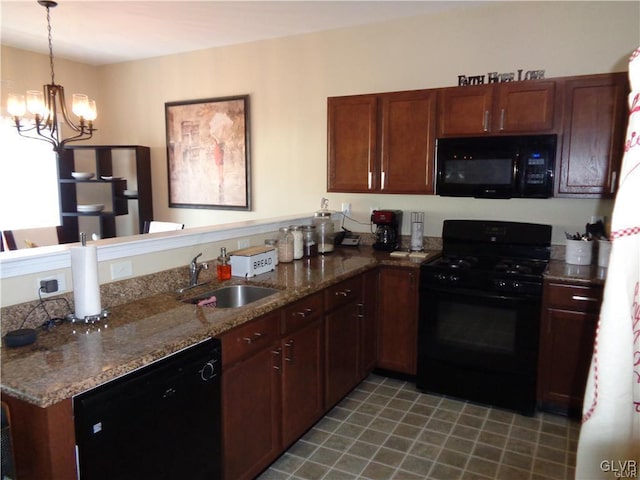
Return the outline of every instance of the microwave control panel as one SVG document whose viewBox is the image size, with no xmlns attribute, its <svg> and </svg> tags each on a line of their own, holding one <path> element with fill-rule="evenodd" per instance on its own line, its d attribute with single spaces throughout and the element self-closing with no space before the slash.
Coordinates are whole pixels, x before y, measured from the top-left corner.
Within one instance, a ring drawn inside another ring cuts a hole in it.
<svg viewBox="0 0 640 480">
<path fill-rule="evenodd" d="M 547 165 L 548 161 L 545 155 L 539 152 L 535 152 L 527 155 L 525 163 L 524 181 L 525 185 L 545 185 L 547 178 L 547 172 L 548 168 Z"/>
</svg>

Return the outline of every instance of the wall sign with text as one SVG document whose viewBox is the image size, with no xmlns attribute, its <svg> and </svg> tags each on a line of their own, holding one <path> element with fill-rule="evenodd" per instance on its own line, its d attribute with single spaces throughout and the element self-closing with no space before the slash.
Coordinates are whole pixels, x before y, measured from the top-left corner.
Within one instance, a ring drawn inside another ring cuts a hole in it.
<svg viewBox="0 0 640 480">
<path fill-rule="evenodd" d="M 545 70 L 527 70 L 519 69 L 515 72 L 502 73 L 494 72 L 490 72 L 485 75 L 458 75 L 458 86 L 477 85 L 488 83 L 498 83 L 516 81 L 544 79 L 545 74 Z"/>
</svg>

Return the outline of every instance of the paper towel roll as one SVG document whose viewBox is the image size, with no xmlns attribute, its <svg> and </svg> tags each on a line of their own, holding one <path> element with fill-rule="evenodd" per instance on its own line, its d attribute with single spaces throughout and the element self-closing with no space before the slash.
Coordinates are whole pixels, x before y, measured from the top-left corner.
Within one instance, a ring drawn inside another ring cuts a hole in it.
<svg viewBox="0 0 640 480">
<path fill-rule="evenodd" d="M 97 250 L 95 246 L 80 246 L 71 248 L 71 263 L 73 282 L 75 313 L 75 317 L 79 319 L 83 319 L 88 316 L 98 315 L 102 312 L 100 296 L 97 255 Z"/>
</svg>

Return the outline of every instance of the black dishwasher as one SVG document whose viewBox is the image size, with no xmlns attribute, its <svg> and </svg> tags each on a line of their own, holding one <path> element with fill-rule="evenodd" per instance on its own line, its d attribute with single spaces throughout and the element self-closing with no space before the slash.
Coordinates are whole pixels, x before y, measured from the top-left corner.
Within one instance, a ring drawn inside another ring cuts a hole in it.
<svg viewBox="0 0 640 480">
<path fill-rule="evenodd" d="M 81 480 L 161 480 L 165 479 L 212 480 L 221 478 L 221 353 L 219 339 L 209 339 L 75 397 L 73 401 L 79 474 Z"/>
</svg>

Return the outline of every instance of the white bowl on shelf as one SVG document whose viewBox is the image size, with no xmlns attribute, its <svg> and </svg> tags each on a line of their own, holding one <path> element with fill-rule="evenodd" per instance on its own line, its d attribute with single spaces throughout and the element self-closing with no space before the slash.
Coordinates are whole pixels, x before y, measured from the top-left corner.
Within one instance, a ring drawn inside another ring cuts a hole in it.
<svg viewBox="0 0 640 480">
<path fill-rule="evenodd" d="M 71 172 L 71 176 L 75 179 L 80 180 L 88 180 L 94 177 L 94 173 L 88 172 Z"/>
<path fill-rule="evenodd" d="M 130 197 L 134 197 L 138 195 L 138 191 L 136 190 L 125 189 L 123 192 L 124 196 Z"/>
<path fill-rule="evenodd" d="M 77 205 L 77 212 L 82 213 L 93 213 L 102 211 L 104 208 L 104 204 L 86 204 L 82 205 Z"/>
</svg>

